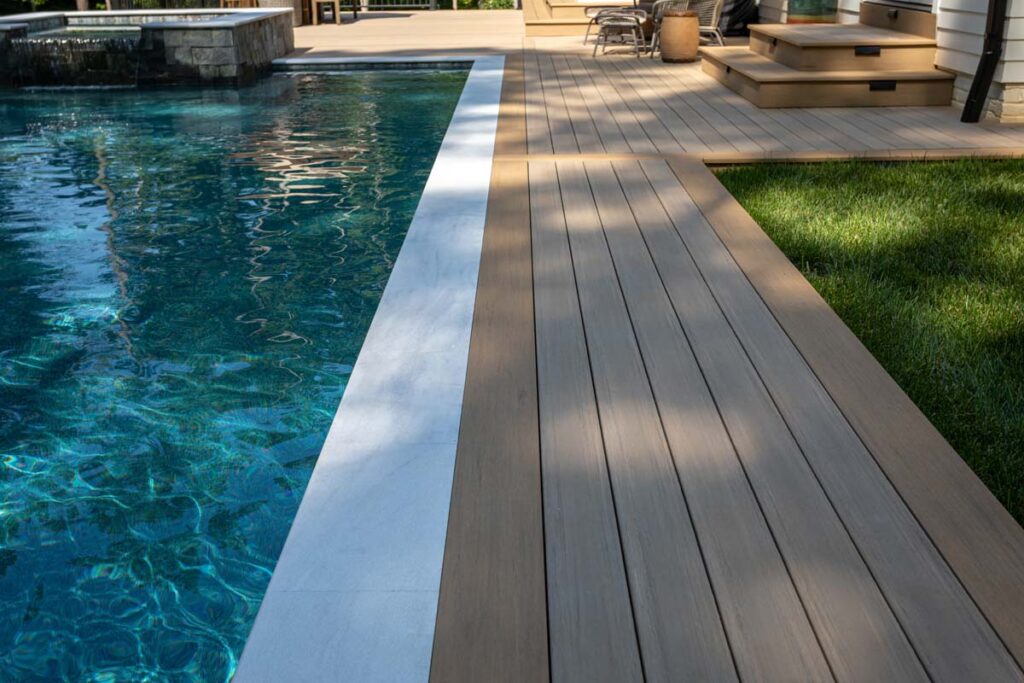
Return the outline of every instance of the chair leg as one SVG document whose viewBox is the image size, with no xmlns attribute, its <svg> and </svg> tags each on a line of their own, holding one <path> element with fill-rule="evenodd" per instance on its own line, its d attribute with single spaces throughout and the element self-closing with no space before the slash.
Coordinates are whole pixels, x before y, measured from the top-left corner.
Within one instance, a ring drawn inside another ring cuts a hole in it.
<svg viewBox="0 0 1024 683">
<path fill-rule="evenodd" d="M 594 21 L 595 20 L 591 19 L 587 26 L 584 39 L 582 44 L 586 45 L 589 39 L 592 27 L 594 25 Z"/>
</svg>

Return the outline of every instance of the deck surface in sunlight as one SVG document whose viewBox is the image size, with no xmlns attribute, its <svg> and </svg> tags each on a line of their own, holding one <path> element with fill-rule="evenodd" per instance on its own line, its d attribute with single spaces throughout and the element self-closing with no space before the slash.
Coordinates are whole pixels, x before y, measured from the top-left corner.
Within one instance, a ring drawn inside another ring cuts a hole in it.
<svg viewBox="0 0 1024 683">
<path fill-rule="evenodd" d="M 735 162 L 766 157 L 930 157 L 1023 152 L 1024 128 L 961 124 L 954 108 L 759 110 L 702 73 L 698 65 L 670 65 L 615 54 L 593 60 L 576 39 L 525 39 L 502 32 L 494 41 L 462 32 L 453 51 L 501 51 L 508 56 L 455 473 L 431 671 L 433 681 L 929 680 L 1021 681 L 1024 658 L 1024 533 L 854 336 L 706 168 L 705 161 Z M 385 44 L 353 48 L 304 33 L 316 53 L 390 54 Z M 434 47 L 433 36 L 400 44 L 400 54 Z"/>
<path fill-rule="evenodd" d="M 972 143 L 1019 152 L 1017 129 L 962 126 L 949 109 L 761 112 L 684 72 L 642 62 L 529 52 L 509 61 L 483 256 L 431 675 L 434 681 L 552 680 L 1019 680 L 1023 643 L 1024 533 L 795 268 L 708 171 L 703 158 L 745 158 L 744 154 L 851 151 L 878 156 L 895 149 L 916 157 L 940 149 L 957 156 Z M 956 129 L 958 146 L 936 131 Z"/>
</svg>

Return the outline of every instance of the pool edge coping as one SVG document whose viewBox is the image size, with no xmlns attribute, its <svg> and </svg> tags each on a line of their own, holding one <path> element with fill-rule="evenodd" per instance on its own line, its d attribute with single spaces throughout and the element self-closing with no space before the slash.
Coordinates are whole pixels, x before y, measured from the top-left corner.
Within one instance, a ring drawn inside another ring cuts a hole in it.
<svg viewBox="0 0 1024 683">
<path fill-rule="evenodd" d="M 503 55 L 426 56 L 415 57 L 289 58 L 275 60 L 275 66 L 419 63 L 467 63 L 472 65 L 401 248 L 289 532 L 238 665 L 234 681 L 336 680 L 340 670 L 355 681 L 428 679 L 480 260 L 505 62 Z"/>
</svg>

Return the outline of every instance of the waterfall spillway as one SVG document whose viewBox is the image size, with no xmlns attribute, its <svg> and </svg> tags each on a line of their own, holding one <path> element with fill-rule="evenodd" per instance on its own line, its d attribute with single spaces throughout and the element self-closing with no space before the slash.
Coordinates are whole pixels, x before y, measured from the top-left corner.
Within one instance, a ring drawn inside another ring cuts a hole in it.
<svg viewBox="0 0 1024 683">
<path fill-rule="evenodd" d="M 136 31 L 99 32 L 64 31 L 56 33 L 41 34 L 12 39 L 9 45 L 9 60 L 17 84 L 24 86 L 52 86 L 61 85 L 84 86 L 115 85 L 135 85 L 138 70 L 140 34 Z"/>
</svg>

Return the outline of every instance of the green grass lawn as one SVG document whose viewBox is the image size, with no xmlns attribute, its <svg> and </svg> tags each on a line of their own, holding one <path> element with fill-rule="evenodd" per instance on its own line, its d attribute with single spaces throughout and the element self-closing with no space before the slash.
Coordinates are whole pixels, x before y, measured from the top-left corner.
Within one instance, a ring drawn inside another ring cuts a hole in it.
<svg viewBox="0 0 1024 683">
<path fill-rule="evenodd" d="M 840 163 L 816 165 L 760 165 L 723 169 L 719 178 L 876 357 L 1019 522 L 1024 522 L 1024 161 L 961 161 L 945 163 Z"/>
</svg>

